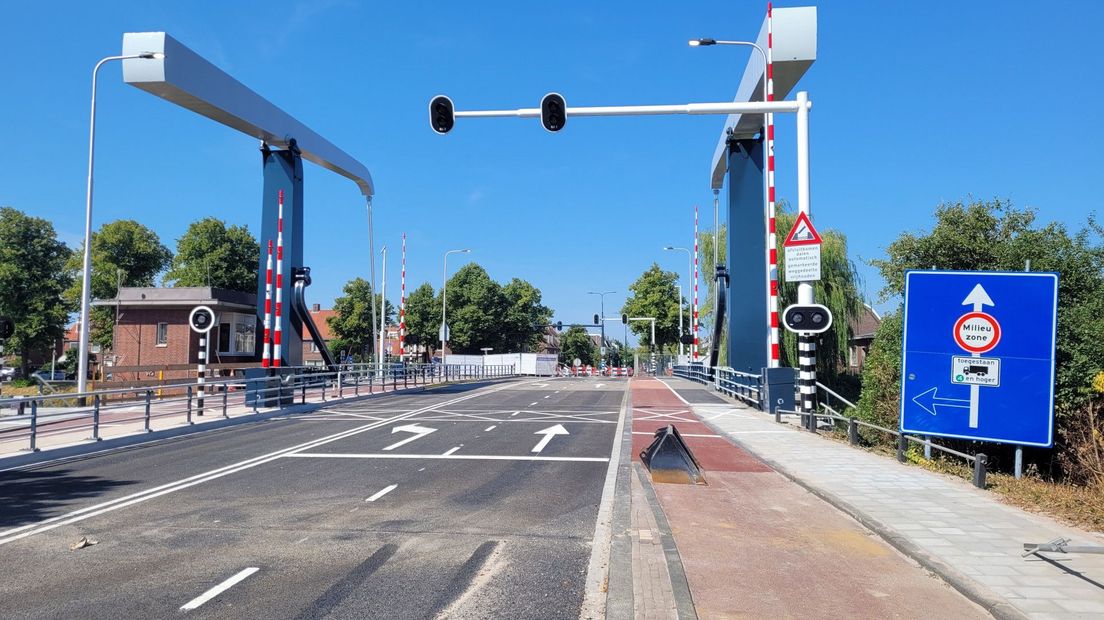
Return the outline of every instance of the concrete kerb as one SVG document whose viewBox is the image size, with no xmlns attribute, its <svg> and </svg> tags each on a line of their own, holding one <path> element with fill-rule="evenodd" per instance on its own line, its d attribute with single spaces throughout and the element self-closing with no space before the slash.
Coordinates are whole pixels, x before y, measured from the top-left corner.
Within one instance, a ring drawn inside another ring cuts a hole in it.
<svg viewBox="0 0 1104 620">
<path fill-rule="evenodd" d="M 101 441 L 75 444 L 14 455 L 0 458 L 0 472 L 43 463 L 93 455 L 199 433 L 214 431 L 243 424 L 266 421 L 278 417 L 312 412 L 338 402 L 355 402 L 397 394 L 428 390 L 437 387 L 479 383 L 492 384 L 513 379 L 514 377 L 460 381 L 409 388 L 398 391 L 373 393 L 346 397 L 325 402 L 298 404 L 272 411 L 210 421 L 199 424 L 187 425 L 105 439 Z"/>
<path fill-rule="evenodd" d="M 632 405 L 631 390 L 626 389 L 623 396 L 622 411 L 624 422 L 623 434 L 620 438 L 620 456 L 617 469 L 614 498 L 609 561 L 607 568 L 606 585 L 605 618 L 616 619 L 630 619 L 634 617 L 634 602 L 632 572 L 631 511 L 630 513 L 632 462 Z"/>
<path fill-rule="evenodd" d="M 982 607 L 989 613 L 999 620 L 1027 620 L 1028 616 L 1019 611 L 1001 597 L 984 586 L 929 554 L 895 530 L 860 510 L 845 500 L 805 481 L 778 462 L 763 456 L 710 421 L 703 420 L 705 424 L 740 448 L 753 455 L 776 471 L 814 495 L 840 510 L 880 537 L 896 549 L 942 579 L 965 597 Z"/>
</svg>

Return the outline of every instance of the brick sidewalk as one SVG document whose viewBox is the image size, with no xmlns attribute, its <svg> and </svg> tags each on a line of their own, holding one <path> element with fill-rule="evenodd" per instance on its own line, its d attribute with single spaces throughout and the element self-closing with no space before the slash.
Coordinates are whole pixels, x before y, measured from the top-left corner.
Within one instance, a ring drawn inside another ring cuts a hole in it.
<svg viewBox="0 0 1104 620">
<path fill-rule="evenodd" d="M 1002 503 L 995 495 L 978 489 L 961 480 L 914 467 L 819 436 L 798 430 L 795 426 L 775 424 L 771 418 L 737 403 L 691 406 L 702 420 L 775 468 L 864 523 L 907 554 L 936 571 L 956 587 L 1000 617 L 1063 618 L 1104 618 L 1104 555 L 1077 554 L 1021 558 L 1022 544 L 1065 537 L 1080 545 L 1104 545 L 1102 537 Z M 680 391 L 699 392 L 703 387 L 677 378 L 664 382 Z"/>
</svg>

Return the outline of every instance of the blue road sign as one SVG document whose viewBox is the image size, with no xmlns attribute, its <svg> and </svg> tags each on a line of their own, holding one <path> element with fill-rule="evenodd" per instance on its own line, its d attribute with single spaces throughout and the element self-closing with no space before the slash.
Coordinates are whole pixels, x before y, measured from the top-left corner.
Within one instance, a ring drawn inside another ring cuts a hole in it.
<svg viewBox="0 0 1104 620">
<path fill-rule="evenodd" d="M 905 277 L 904 321 L 900 430 L 907 433 L 1047 447 L 1053 445 L 1053 412 L 1058 280 L 1057 273 L 1026 272 L 907 271 Z"/>
</svg>

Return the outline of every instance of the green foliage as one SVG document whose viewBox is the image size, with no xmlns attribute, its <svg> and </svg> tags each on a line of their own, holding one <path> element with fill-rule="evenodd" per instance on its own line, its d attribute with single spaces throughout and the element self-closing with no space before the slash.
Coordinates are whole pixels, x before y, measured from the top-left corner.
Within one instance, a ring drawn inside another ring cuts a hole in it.
<svg viewBox="0 0 1104 620">
<path fill-rule="evenodd" d="M 448 280 L 446 316 L 450 331 L 449 348 L 453 353 L 478 354 L 481 347 L 493 347 L 496 352 L 504 352 L 502 332 L 505 309 L 505 298 L 501 286 L 492 279 L 484 268 L 475 263 L 468 263 L 462 267 Z"/>
<path fill-rule="evenodd" d="M 425 347 L 426 352 L 436 347 L 440 324 L 440 313 L 441 309 L 433 288 L 429 283 L 424 283 L 418 287 L 407 297 L 405 312 L 406 338 L 417 342 L 419 346 Z"/>
<path fill-rule="evenodd" d="M 982 270 L 1022 270 L 1029 259 L 1033 271 L 1050 271 L 1060 273 L 1056 381 L 1056 465 L 1074 481 L 1083 480 L 1087 457 L 1100 456 L 1104 447 L 1086 444 L 1104 433 L 1104 425 L 1089 414 L 1094 406 L 1092 381 L 1104 367 L 1104 295 L 1104 247 L 1099 242 L 1101 230 L 1091 219 L 1085 229 L 1071 235 L 1062 224 L 1054 222 L 1037 227 L 1034 211 L 1017 209 L 1004 200 L 941 204 L 936 211 L 936 225 L 926 234 L 904 233 L 887 248 L 887 258 L 871 261 L 881 272 L 887 284 L 881 293 L 884 300 L 903 295 L 904 274 L 907 269 Z M 898 335 L 895 354 L 889 351 L 880 362 L 868 359 L 864 369 L 864 386 L 870 377 L 889 374 L 886 364 L 899 363 L 900 343 Z M 863 400 L 872 403 L 881 388 L 864 388 Z M 865 389 L 874 390 L 868 398 Z"/>
<path fill-rule="evenodd" d="M 259 264 L 260 250 L 257 240 L 249 231 L 247 226 L 228 225 L 223 221 L 211 216 L 191 223 L 185 233 L 177 242 L 177 251 L 171 267 L 163 280 L 179 287 L 200 286 L 209 286 L 244 292 L 255 292 L 257 288 L 257 268 Z"/>
<path fill-rule="evenodd" d="M 104 224 L 92 235 L 91 278 L 92 299 L 111 299 L 117 295 L 118 286 L 154 286 L 156 275 L 170 264 L 173 255 L 161 242 L 159 237 L 154 231 L 134 220 L 118 220 Z M 91 341 L 104 347 L 111 347 L 115 313 L 114 308 L 94 307 L 90 315 L 91 329 Z M 82 289 L 81 274 L 83 258 L 83 245 L 71 253 L 66 265 L 72 277 L 72 283 L 65 293 L 65 297 L 74 311 L 79 308 Z"/>
<path fill-rule="evenodd" d="M 599 352 L 597 347 L 585 328 L 578 326 L 573 326 L 564 332 L 560 339 L 561 346 L 560 361 L 570 366 L 577 357 L 583 365 L 596 365 L 598 360 Z"/>
<path fill-rule="evenodd" d="M 677 347 L 679 330 L 678 325 L 680 301 L 676 284 L 678 277 L 676 272 L 664 271 L 655 263 L 630 286 L 630 294 L 621 311 L 632 317 L 656 317 L 655 332 L 657 350 L 661 350 L 666 346 Z M 651 325 L 649 321 L 635 321 L 630 323 L 629 328 L 643 342 L 649 342 L 651 338 Z"/>
<path fill-rule="evenodd" d="M 330 347 L 332 352 L 339 353 L 342 349 L 359 356 L 362 352 L 373 350 L 372 344 L 378 336 L 378 324 L 373 322 L 372 311 L 372 287 L 368 281 L 358 277 L 346 283 L 343 289 L 343 295 L 335 299 L 334 306 L 335 313 L 327 320 L 334 337 Z M 387 323 L 393 322 L 395 308 L 388 302 L 384 308 L 381 298 L 377 294 L 376 299 L 377 312 L 386 312 Z M 380 319 L 377 313 L 376 322 Z"/>
<path fill-rule="evenodd" d="M 890 428 L 896 428 L 898 424 L 900 385 L 900 369 L 902 338 L 902 319 L 899 311 L 884 315 L 872 343 L 862 371 L 862 391 L 857 404 L 859 417 L 869 422 Z"/>
<path fill-rule="evenodd" d="M 714 236 L 713 231 L 699 231 L 699 290 L 705 292 L 704 296 L 699 298 L 699 319 L 702 354 L 707 356 L 706 347 L 710 345 L 714 328 L 715 314 L 716 283 L 714 277 L 716 264 L 713 255 Z M 722 224 L 717 235 L 719 239 L 719 262 L 724 265 L 727 261 L 727 226 Z M 727 330 L 723 330 L 719 363 L 723 365 L 727 364 Z M 692 302 L 692 288 L 688 294 Z"/>
<path fill-rule="evenodd" d="M 817 344 L 818 378 L 831 386 L 840 370 L 847 367 L 849 344 L 853 335 L 851 325 L 853 320 L 860 316 L 864 308 L 861 290 L 861 279 L 854 264 L 848 256 L 846 236 L 838 231 L 828 228 L 819 231 L 823 241 L 821 248 L 821 280 L 814 284 L 814 299 L 829 308 L 833 315 L 833 327 L 819 337 Z M 785 235 L 793 226 L 796 220 L 796 214 L 787 208 L 786 203 L 781 203 L 776 214 L 776 231 L 786 231 L 776 235 L 777 243 L 779 283 L 779 313 L 788 306 L 797 303 L 797 283 L 784 281 L 784 252 L 783 245 Z M 797 335 L 782 328 L 781 333 L 781 365 L 797 367 Z"/>
<path fill-rule="evenodd" d="M 540 340 L 544 325 L 550 322 L 553 314 L 552 309 L 541 303 L 541 291 L 525 280 L 515 278 L 502 288 L 505 306 L 505 311 L 502 322 L 501 332 L 503 352 L 523 352 L 531 350 Z"/>
<path fill-rule="evenodd" d="M 24 375 L 29 371 L 29 355 L 32 350 L 49 348 L 64 332 L 68 308 L 61 295 L 71 283 L 71 276 L 65 269 L 69 249 L 57 239 L 52 224 L 46 220 L 29 216 L 13 208 L 3 206 L 0 210 L 0 314 L 12 320 L 15 326 L 14 335 L 5 342 L 7 351 L 18 352 Z"/>
</svg>

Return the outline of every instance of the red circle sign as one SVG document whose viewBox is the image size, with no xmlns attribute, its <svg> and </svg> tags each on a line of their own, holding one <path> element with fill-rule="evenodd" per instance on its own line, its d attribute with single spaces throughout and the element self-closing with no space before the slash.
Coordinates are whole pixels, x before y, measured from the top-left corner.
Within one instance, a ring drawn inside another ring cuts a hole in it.
<svg viewBox="0 0 1104 620">
<path fill-rule="evenodd" d="M 1001 337 L 1001 330 L 999 324 L 994 317 L 983 312 L 970 312 L 959 318 L 954 327 L 954 337 L 958 345 L 966 351 L 972 353 L 984 353 L 994 348 L 998 343 Z"/>
</svg>

